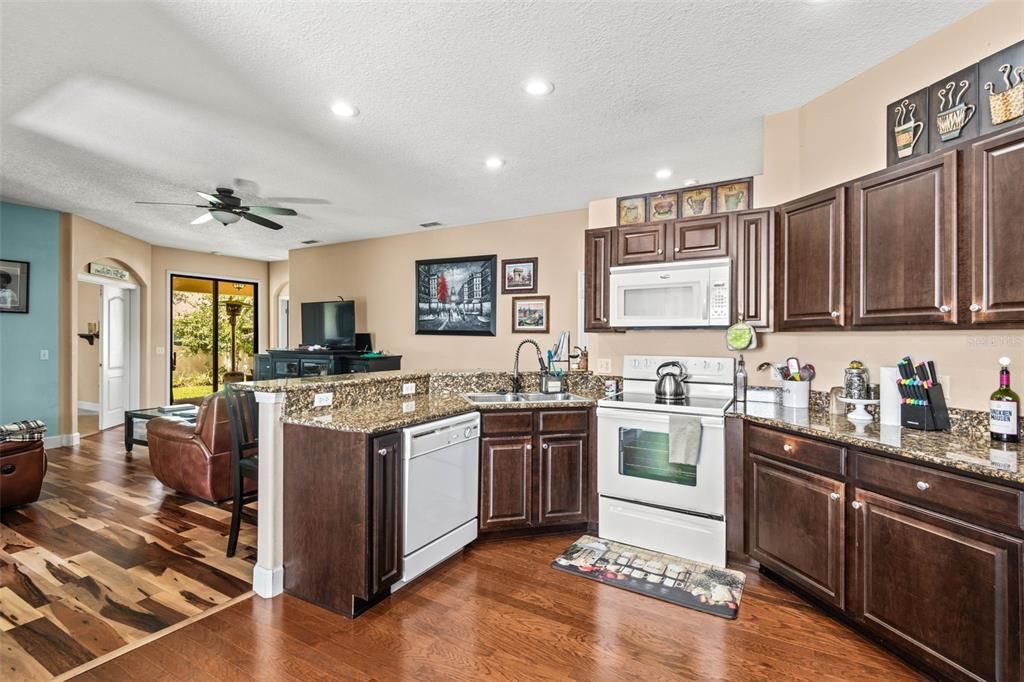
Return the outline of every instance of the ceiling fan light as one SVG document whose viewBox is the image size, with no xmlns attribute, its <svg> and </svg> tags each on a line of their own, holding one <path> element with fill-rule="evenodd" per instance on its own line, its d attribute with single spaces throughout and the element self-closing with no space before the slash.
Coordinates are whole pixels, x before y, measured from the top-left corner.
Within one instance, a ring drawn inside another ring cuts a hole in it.
<svg viewBox="0 0 1024 682">
<path fill-rule="evenodd" d="M 225 210 L 211 209 L 210 214 L 219 222 L 226 226 L 226 225 L 234 223 L 240 220 L 240 216 L 233 212 Z"/>
</svg>

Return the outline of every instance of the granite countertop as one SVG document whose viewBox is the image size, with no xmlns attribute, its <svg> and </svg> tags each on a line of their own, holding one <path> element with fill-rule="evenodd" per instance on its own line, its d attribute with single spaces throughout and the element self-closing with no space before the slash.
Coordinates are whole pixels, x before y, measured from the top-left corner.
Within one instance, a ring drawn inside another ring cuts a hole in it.
<svg viewBox="0 0 1024 682">
<path fill-rule="evenodd" d="M 284 422 L 289 423 L 346 431 L 373 433 L 393 430 L 457 415 L 476 411 L 477 407 L 461 396 L 455 395 L 424 394 L 410 397 L 405 400 L 388 400 L 356 406 L 343 406 L 314 413 L 287 416 Z"/>
<path fill-rule="evenodd" d="M 939 465 L 952 469 L 964 471 L 992 479 L 1024 485 L 1024 448 L 1019 444 L 1004 444 L 991 441 L 986 433 L 969 433 L 929 432 L 872 422 L 859 429 L 843 415 L 834 415 L 824 412 L 786 408 L 774 403 L 739 403 L 732 407 L 732 414 L 741 416 L 749 421 L 890 454 L 901 458 Z"/>
<path fill-rule="evenodd" d="M 356 373 L 262 380 L 236 383 L 235 387 L 248 388 L 256 392 L 279 393 L 300 390 L 328 389 L 341 384 L 348 386 L 356 386 L 362 384 L 376 384 L 391 379 L 409 379 L 428 378 L 430 373 L 426 371 L 402 370 L 393 370 L 368 373 Z"/>
</svg>

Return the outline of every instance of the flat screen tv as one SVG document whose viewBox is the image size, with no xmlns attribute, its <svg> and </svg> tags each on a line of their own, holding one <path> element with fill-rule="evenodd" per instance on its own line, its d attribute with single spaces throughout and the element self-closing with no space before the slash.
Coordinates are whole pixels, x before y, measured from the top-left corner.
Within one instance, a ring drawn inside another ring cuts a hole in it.
<svg viewBox="0 0 1024 682">
<path fill-rule="evenodd" d="M 334 349 L 352 349 L 355 345 L 355 314 L 353 301 L 328 301 L 324 302 L 306 302 L 301 304 L 302 334 L 302 344 L 307 345 L 319 345 Z"/>
</svg>

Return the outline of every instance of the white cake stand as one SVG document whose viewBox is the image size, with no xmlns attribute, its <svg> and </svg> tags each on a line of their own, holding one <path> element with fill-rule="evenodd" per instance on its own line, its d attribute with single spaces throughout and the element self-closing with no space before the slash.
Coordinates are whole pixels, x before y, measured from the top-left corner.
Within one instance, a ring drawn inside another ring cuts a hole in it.
<svg viewBox="0 0 1024 682">
<path fill-rule="evenodd" d="M 880 399 L 854 399 L 838 396 L 838 400 L 844 403 L 854 405 L 855 409 L 847 414 L 848 419 L 856 424 L 864 424 L 873 421 L 873 416 L 865 410 L 867 405 L 879 405 Z"/>
</svg>

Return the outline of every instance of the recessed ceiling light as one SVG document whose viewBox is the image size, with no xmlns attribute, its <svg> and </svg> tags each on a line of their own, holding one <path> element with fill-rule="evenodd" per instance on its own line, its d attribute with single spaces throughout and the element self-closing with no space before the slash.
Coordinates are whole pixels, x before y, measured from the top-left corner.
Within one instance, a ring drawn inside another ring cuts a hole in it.
<svg viewBox="0 0 1024 682">
<path fill-rule="evenodd" d="M 493 156 L 486 159 L 485 166 L 489 169 L 497 169 L 501 168 L 505 164 L 504 160 L 499 157 Z"/>
<path fill-rule="evenodd" d="M 355 106 L 343 101 L 337 101 L 331 106 L 331 110 L 336 116 L 347 118 L 352 118 L 358 116 L 359 111 Z"/>
<path fill-rule="evenodd" d="M 697 184 L 698 184 L 698 180 L 695 178 L 689 178 L 684 181 L 684 186 L 688 186 L 686 187 L 693 186 Z"/>
<path fill-rule="evenodd" d="M 670 178 L 672 175 L 672 170 L 667 168 L 663 168 L 656 171 L 655 177 L 662 180 Z"/>
<path fill-rule="evenodd" d="M 538 78 L 531 78 L 523 83 L 524 90 L 529 94 L 536 96 L 544 96 L 550 94 L 554 89 L 554 85 L 549 81 Z"/>
</svg>

